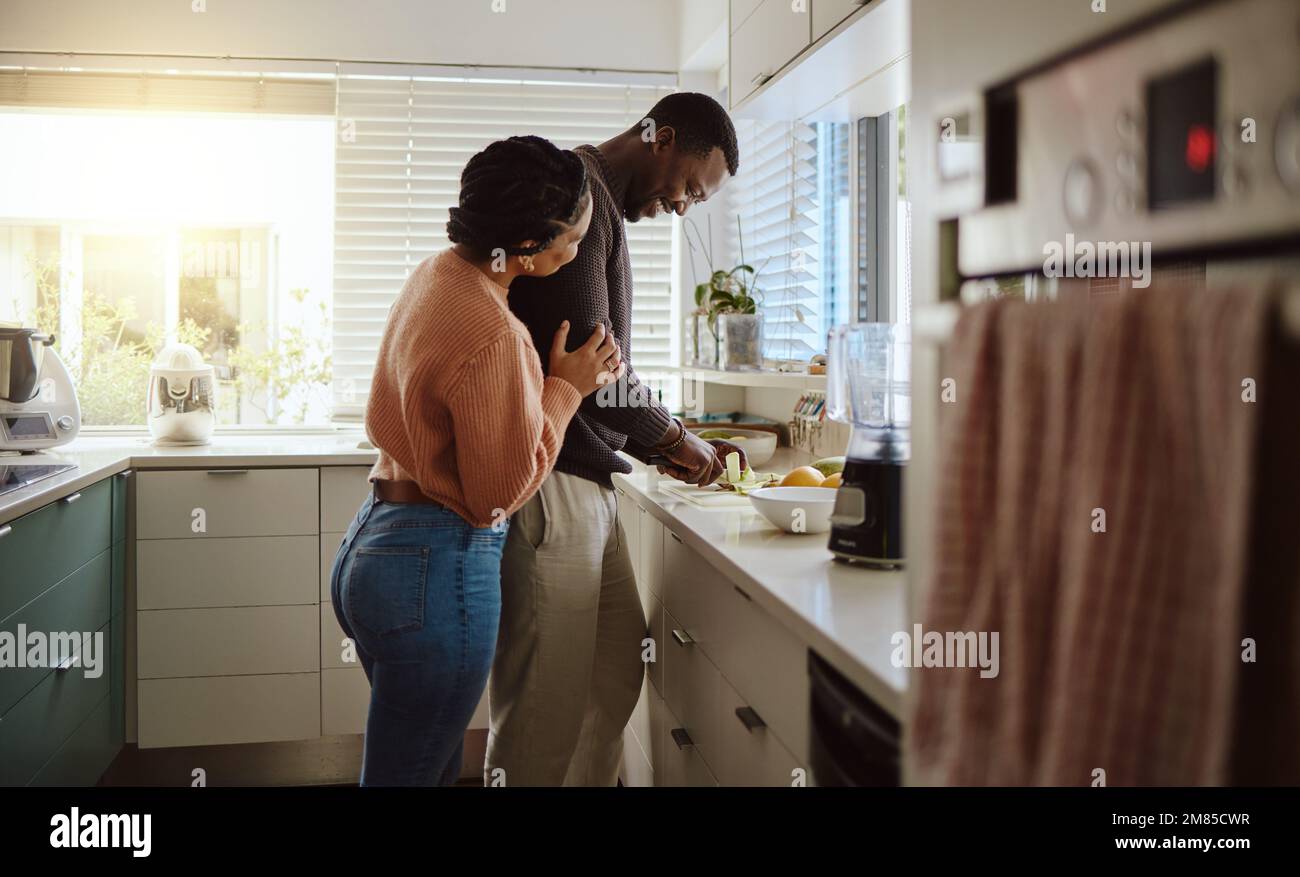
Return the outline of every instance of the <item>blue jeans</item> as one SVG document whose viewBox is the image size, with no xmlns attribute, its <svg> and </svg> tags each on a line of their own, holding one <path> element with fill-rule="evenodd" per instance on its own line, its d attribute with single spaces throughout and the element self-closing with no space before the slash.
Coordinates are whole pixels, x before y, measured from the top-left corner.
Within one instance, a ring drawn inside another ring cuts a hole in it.
<svg viewBox="0 0 1300 877">
<path fill-rule="evenodd" d="M 453 511 L 437 505 L 383 503 L 372 495 L 363 502 L 337 554 L 331 574 L 331 598 L 341 629 L 355 642 L 358 656 L 371 685 L 361 780 L 363 786 L 449 785 L 459 779 L 464 734 L 483 693 L 493 659 L 500 613 L 500 562 L 507 528 L 475 528 Z"/>
</svg>

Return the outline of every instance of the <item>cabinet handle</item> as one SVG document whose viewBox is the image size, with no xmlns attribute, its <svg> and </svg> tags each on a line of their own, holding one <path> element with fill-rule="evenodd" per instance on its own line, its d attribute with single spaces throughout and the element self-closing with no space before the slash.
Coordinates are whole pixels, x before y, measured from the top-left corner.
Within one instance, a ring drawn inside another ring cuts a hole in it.
<svg viewBox="0 0 1300 877">
<path fill-rule="evenodd" d="M 671 538 L 680 544 L 684 544 L 682 539 L 675 533 L 670 531 L 669 534 Z"/>
<path fill-rule="evenodd" d="M 764 72 L 760 72 L 754 76 L 751 80 L 750 85 L 756 85 L 765 79 L 770 78 L 770 74 Z"/>
<path fill-rule="evenodd" d="M 743 589 L 738 586 L 733 586 L 734 590 L 747 601 L 752 602 L 752 597 L 749 596 Z"/>
<path fill-rule="evenodd" d="M 207 474 L 210 476 L 245 475 L 249 473 L 249 469 L 219 469 L 217 470 L 207 470 Z"/>
<path fill-rule="evenodd" d="M 7 536 L 12 532 L 12 527 L 8 525 L 0 526 L 0 540 Z"/>
<path fill-rule="evenodd" d="M 70 670 L 75 664 L 77 660 L 77 655 L 69 655 L 62 660 L 55 668 L 55 671 L 61 673 Z"/>
<path fill-rule="evenodd" d="M 749 733 L 766 727 L 765 723 L 758 714 L 752 707 L 746 706 L 737 708 L 736 707 L 735 714 Z"/>
<path fill-rule="evenodd" d="M 676 629 L 672 629 L 671 634 L 674 640 L 681 646 L 685 646 L 694 642 L 693 638 L 689 634 L 682 630 Z"/>
<path fill-rule="evenodd" d="M 78 492 L 63 498 L 61 501 L 65 504 L 71 504 L 77 501 L 81 498 L 82 494 Z"/>
<path fill-rule="evenodd" d="M 127 470 L 120 473 L 118 473 L 118 477 L 124 480 L 128 479 L 132 474 L 132 470 Z"/>
<path fill-rule="evenodd" d="M 670 731 L 673 740 L 679 750 L 689 749 L 693 747 L 694 743 L 687 731 L 683 728 L 675 728 Z"/>
</svg>

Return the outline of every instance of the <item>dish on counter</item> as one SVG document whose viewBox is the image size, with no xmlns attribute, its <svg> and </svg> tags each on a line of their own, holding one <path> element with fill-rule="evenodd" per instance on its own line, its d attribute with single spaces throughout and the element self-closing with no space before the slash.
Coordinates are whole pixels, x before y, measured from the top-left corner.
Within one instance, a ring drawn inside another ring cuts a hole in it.
<svg viewBox="0 0 1300 877">
<path fill-rule="evenodd" d="M 760 488 L 749 492 L 748 496 L 756 510 L 772 524 L 785 532 L 815 534 L 829 532 L 831 525 L 830 517 L 835 504 L 836 492 L 819 487 L 783 487 L 778 486 Z"/>
<path fill-rule="evenodd" d="M 721 439 L 729 441 L 745 451 L 748 464 L 752 467 L 762 465 L 771 459 L 777 448 L 777 434 L 773 432 L 732 427 L 720 427 L 709 425 L 687 427 L 688 430 L 704 440 Z"/>
</svg>

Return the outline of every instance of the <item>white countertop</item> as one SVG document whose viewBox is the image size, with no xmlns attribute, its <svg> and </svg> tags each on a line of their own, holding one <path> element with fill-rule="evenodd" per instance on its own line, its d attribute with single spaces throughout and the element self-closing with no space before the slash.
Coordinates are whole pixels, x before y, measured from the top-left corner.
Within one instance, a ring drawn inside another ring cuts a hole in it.
<svg viewBox="0 0 1300 877">
<path fill-rule="evenodd" d="M 635 471 L 630 475 L 614 475 L 616 483 L 692 548 L 883 708 L 897 718 L 902 716 L 907 669 L 892 666 L 890 638 L 898 631 L 908 629 L 904 572 L 874 570 L 833 561 L 825 534 L 787 534 L 765 520 L 754 509 L 745 507 L 703 508 L 658 489 L 659 476 L 631 459 Z M 777 456 L 762 468 L 781 472 L 790 451 L 778 451 Z"/>
<path fill-rule="evenodd" d="M 76 464 L 77 468 L 42 480 L 16 491 L 0 494 L 0 525 L 126 469 L 208 468 L 230 468 L 286 466 L 372 465 L 376 458 L 376 451 L 359 447 L 365 436 L 358 432 L 315 435 L 272 434 L 216 435 L 211 444 L 200 446 L 154 446 L 148 437 L 82 437 L 67 445 L 37 454 L 18 456 L 0 456 L 0 465 L 47 465 L 63 462 Z"/>
</svg>

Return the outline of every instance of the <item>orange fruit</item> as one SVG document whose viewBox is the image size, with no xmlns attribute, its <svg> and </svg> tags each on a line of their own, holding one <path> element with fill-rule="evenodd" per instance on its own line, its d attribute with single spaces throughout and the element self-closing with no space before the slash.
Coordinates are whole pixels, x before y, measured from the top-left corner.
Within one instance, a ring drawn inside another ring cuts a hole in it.
<svg viewBox="0 0 1300 877">
<path fill-rule="evenodd" d="M 780 481 L 779 486 L 788 487 L 811 487 L 822 486 L 824 478 L 820 472 L 811 466 L 802 466 L 792 470 Z"/>
<path fill-rule="evenodd" d="M 833 489 L 841 486 L 842 480 L 842 473 L 839 472 L 835 472 L 825 478 L 825 479 L 820 486 Z"/>
</svg>

